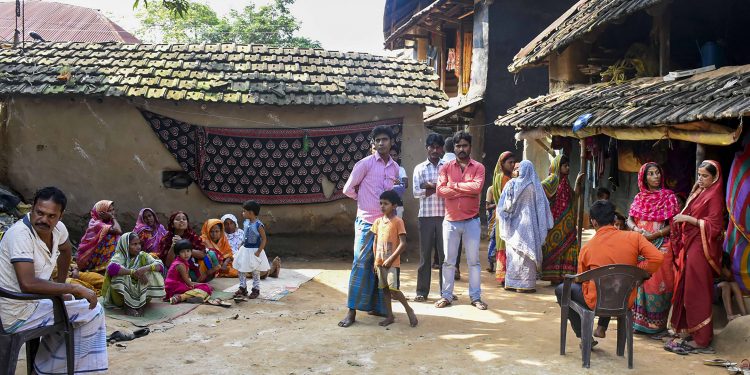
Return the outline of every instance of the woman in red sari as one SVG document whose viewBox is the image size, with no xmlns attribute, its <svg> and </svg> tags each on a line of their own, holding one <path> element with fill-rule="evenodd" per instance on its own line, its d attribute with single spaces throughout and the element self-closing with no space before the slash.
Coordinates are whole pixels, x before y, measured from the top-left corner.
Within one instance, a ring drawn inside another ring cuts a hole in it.
<svg viewBox="0 0 750 375">
<path fill-rule="evenodd" d="M 680 211 L 680 206 L 675 195 L 672 191 L 665 188 L 665 178 L 662 168 L 656 163 L 650 162 L 643 165 L 639 171 L 638 180 L 639 192 L 635 197 L 630 209 L 627 224 L 630 230 L 641 233 L 661 251 L 664 257 L 661 267 L 647 280 L 638 289 L 637 296 L 633 309 L 634 327 L 636 331 L 652 334 L 662 332 L 666 329 L 674 287 L 674 267 L 669 246 L 670 220 Z M 604 337 L 598 336 L 596 331 L 594 337 Z"/>
<path fill-rule="evenodd" d="M 693 352 L 708 353 L 714 352 L 709 346 L 713 336 L 712 309 L 714 277 L 720 273 L 722 250 L 722 232 L 725 227 L 723 218 L 725 211 L 721 169 L 718 163 L 710 159 L 699 164 L 697 181 L 683 211 L 674 217 L 671 245 L 674 257 L 677 261 L 671 325 L 685 339 L 681 342 L 674 340 L 665 344 L 665 349 L 681 354 Z"/>
<path fill-rule="evenodd" d="M 162 239 L 159 248 L 159 253 L 154 255 L 158 256 L 168 269 L 175 258 L 175 254 L 173 249 L 177 241 L 184 239 L 189 240 L 193 246 L 192 256 L 189 261 L 189 273 L 192 280 L 199 282 L 207 282 L 215 278 L 220 270 L 222 260 L 217 252 L 206 248 L 201 237 L 194 232 L 190 226 L 189 219 L 186 213 L 182 211 L 177 211 L 170 216 L 168 224 L 168 232 Z"/>
</svg>

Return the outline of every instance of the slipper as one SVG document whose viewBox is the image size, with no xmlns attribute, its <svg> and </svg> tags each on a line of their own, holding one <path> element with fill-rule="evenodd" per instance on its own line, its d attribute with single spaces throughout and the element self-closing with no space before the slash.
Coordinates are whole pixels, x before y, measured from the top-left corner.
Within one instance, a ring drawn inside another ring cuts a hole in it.
<svg viewBox="0 0 750 375">
<path fill-rule="evenodd" d="M 592 349 L 598 345 L 598 341 L 596 340 L 592 340 L 591 349 L 592 347 Z M 579 348 L 582 349 L 583 347 L 582 341 L 580 344 L 579 342 Z"/>
<path fill-rule="evenodd" d="M 436 302 L 435 305 L 436 308 L 443 308 L 451 305 L 452 304 L 449 300 L 445 298 L 442 298 Z"/>
<path fill-rule="evenodd" d="M 426 301 L 426 297 L 424 296 L 418 295 L 412 300 L 415 302 L 424 302 Z"/>
<path fill-rule="evenodd" d="M 150 329 L 147 327 L 143 328 L 133 331 L 134 338 L 137 339 L 145 336 L 149 334 L 150 333 Z"/>
<path fill-rule="evenodd" d="M 716 354 L 716 353 L 715 349 L 710 346 L 708 346 L 704 348 L 700 348 L 692 347 L 686 343 L 681 344 L 687 349 L 690 350 L 690 354 Z"/>
<path fill-rule="evenodd" d="M 717 359 L 704 360 L 703 364 L 709 366 L 728 367 L 732 366 L 736 366 L 737 364 L 724 359 L 717 358 Z"/>
<path fill-rule="evenodd" d="M 219 299 L 210 299 L 212 300 L 208 300 L 204 303 L 213 306 L 223 307 L 226 308 L 231 307 L 231 304 L 225 302 Z"/>
<path fill-rule="evenodd" d="M 480 300 L 482 299 L 478 299 L 471 302 L 471 305 L 479 309 L 480 310 L 487 310 L 488 307 L 487 304 L 482 301 Z"/>
<path fill-rule="evenodd" d="M 107 341 L 112 342 L 130 341 L 134 339 L 135 339 L 135 335 L 131 332 L 127 331 L 121 331 L 117 330 L 119 331 L 114 331 L 108 338 L 107 336 Z"/>
<path fill-rule="evenodd" d="M 671 335 L 669 331 L 665 329 L 665 330 L 662 331 L 657 333 L 650 336 L 648 337 L 654 340 L 661 341 L 666 337 L 670 337 Z"/>
<path fill-rule="evenodd" d="M 684 347 L 682 343 L 679 343 L 675 340 L 671 340 L 664 344 L 664 350 L 680 355 L 686 355 L 690 354 L 690 350 L 685 348 Z"/>
</svg>

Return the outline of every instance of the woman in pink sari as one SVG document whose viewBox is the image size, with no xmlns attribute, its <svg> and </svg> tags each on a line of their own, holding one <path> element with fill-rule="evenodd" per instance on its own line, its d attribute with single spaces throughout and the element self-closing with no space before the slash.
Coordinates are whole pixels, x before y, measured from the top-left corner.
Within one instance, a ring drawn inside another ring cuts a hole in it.
<svg viewBox="0 0 750 375">
<path fill-rule="evenodd" d="M 680 208 L 677 198 L 672 191 L 664 188 L 665 177 L 662 169 L 657 163 L 649 162 L 641 167 L 638 177 L 638 184 L 640 192 L 636 195 L 630 208 L 627 225 L 630 230 L 641 233 L 661 251 L 664 257 L 661 267 L 647 280 L 638 288 L 636 301 L 633 307 L 634 319 L 634 329 L 640 332 L 653 334 L 666 330 L 674 286 L 674 268 L 669 245 L 670 221 L 679 212 Z M 597 331 L 594 336 L 601 337 L 596 333 L 602 333 Z"/>
<path fill-rule="evenodd" d="M 115 211 L 113 202 L 108 200 L 103 200 L 96 203 L 91 211 L 91 218 L 89 222 L 88 227 L 81 240 L 78 248 L 76 260 L 80 271 L 98 272 L 103 273 L 106 269 L 115 250 L 116 245 L 122 232 L 120 225 L 114 217 Z"/>
<path fill-rule="evenodd" d="M 160 250 L 160 244 L 161 240 L 168 232 L 158 220 L 154 211 L 149 208 L 143 208 L 140 212 L 133 232 L 139 236 L 142 246 L 142 251 L 149 253 L 158 253 Z"/>
<path fill-rule="evenodd" d="M 701 163 L 698 169 L 698 179 L 683 211 L 673 218 L 671 245 L 677 268 L 676 273 L 671 324 L 675 331 L 683 337 L 681 341 L 676 339 L 665 344 L 665 349 L 679 354 L 694 353 L 714 353 L 713 349 L 709 346 L 713 337 L 712 310 L 714 277 L 721 274 L 720 268 L 722 253 L 722 233 L 725 227 L 724 222 L 725 209 L 721 169 L 718 163 L 710 159 Z"/>
</svg>

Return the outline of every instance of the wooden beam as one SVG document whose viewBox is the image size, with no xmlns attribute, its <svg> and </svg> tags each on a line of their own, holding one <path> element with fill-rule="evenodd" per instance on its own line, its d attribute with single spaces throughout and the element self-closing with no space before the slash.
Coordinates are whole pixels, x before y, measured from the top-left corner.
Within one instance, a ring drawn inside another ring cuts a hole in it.
<svg viewBox="0 0 750 375">
<path fill-rule="evenodd" d="M 459 21 L 454 19 L 449 18 L 436 13 L 434 13 L 427 16 L 427 17 L 431 19 L 435 19 L 448 23 L 456 25 L 459 25 Z"/>
<path fill-rule="evenodd" d="M 550 156 L 555 157 L 556 155 L 554 151 L 541 139 L 535 139 L 534 141 L 547 152 Z"/>
<path fill-rule="evenodd" d="M 462 15 L 457 18 L 459 20 L 461 20 L 465 18 L 474 14 L 474 10 L 472 10 Z"/>
</svg>

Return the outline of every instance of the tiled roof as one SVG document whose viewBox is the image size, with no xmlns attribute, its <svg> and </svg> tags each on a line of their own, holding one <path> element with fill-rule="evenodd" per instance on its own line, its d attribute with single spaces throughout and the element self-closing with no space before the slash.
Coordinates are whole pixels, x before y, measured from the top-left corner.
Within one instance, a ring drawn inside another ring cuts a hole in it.
<svg viewBox="0 0 750 375">
<path fill-rule="evenodd" d="M 519 103 L 495 121 L 497 125 L 524 128 L 549 127 L 570 127 L 579 116 L 589 113 L 593 115 L 588 124 L 589 127 L 649 127 L 661 125 L 678 124 L 703 120 L 710 121 L 750 114 L 750 65 L 727 67 L 713 71 L 696 75 L 680 81 L 665 81 L 661 78 L 643 78 L 617 85 L 613 84 L 597 84 L 571 90 L 528 99 Z"/>
<path fill-rule="evenodd" d="M 527 67 L 542 64 L 550 54 L 561 51 L 566 47 L 586 34 L 597 28 L 627 16 L 636 12 L 666 1 L 667 0 L 580 0 L 526 46 L 520 50 L 508 67 L 509 72 L 516 73 Z"/>
<path fill-rule="evenodd" d="M 319 105 L 346 104 L 410 104 L 444 107 L 447 97 L 434 82 L 437 78 L 430 67 L 413 61 L 404 61 L 362 53 L 345 53 L 315 49 L 284 48 L 255 45 L 223 44 L 169 45 L 136 44 L 35 43 L 22 52 L 19 48 L 0 49 L 0 94 L 54 95 L 67 94 L 95 96 L 138 97 L 156 99 L 280 105 L 308 104 Z"/>
<path fill-rule="evenodd" d="M 24 4 L 25 8 L 25 31 L 24 40 L 31 41 L 28 33 L 34 31 L 48 41 L 62 42 L 66 41 L 83 42 L 107 42 L 112 41 L 128 43 L 139 43 L 140 40 L 104 16 L 99 10 L 49 1 L 34 1 L 26 0 Z M 7 41 L 13 41 L 16 24 L 15 14 L 16 8 L 16 1 L 10 2 L 0 2 L 0 39 Z M 19 30 L 21 24 L 19 18 Z"/>
</svg>

